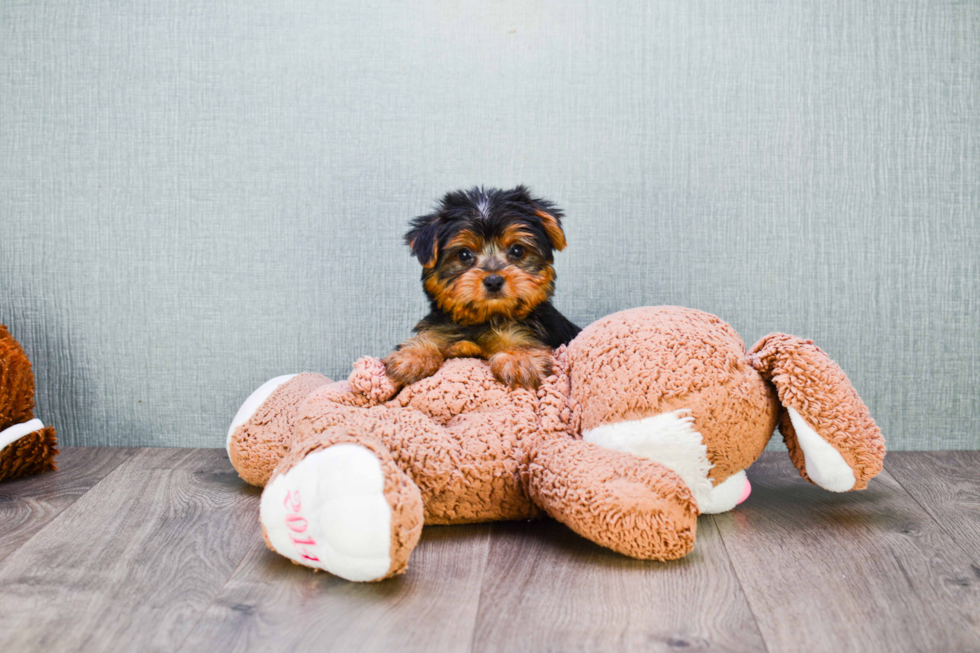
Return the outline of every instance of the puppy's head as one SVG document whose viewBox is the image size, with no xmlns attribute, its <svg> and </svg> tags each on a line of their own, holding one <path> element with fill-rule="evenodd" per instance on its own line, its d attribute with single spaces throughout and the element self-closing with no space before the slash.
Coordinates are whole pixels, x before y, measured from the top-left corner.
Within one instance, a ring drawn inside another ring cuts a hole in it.
<svg viewBox="0 0 980 653">
<path fill-rule="evenodd" d="M 563 215 L 552 203 L 532 196 L 523 185 L 510 190 L 474 188 L 445 194 L 434 213 L 414 218 L 405 239 L 423 267 L 422 279 L 426 294 L 440 309 L 450 314 L 456 323 L 479 324 L 496 317 L 521 319 L 553 293 L 555 274 L 552 264 L 554 250 L 563 250 L 566 244 L 561 222 Z"/>
</svg>

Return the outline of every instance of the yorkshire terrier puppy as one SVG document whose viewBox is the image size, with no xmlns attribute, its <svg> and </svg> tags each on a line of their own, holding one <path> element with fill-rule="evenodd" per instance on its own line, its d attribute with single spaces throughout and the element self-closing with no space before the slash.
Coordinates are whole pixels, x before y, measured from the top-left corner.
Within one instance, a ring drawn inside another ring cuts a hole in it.
<svg viewBox="0 0 980 653">
<path fill-rule="evenodd" d="M 511 387 L 537 388 L 543 378 L 551 374 L 551 350 L 570 341 L 581 331 L 550 304 L 556 276 L 553 266 L 553 251 L 565 249 L 566 243 L 561 224 L 563 213 L 549 201 L 532 197 L 527 187 L 519 186 L 510 190 L 474 188 L 445 194 L 434 213 L 414 218 L 404 239 L 422 265 L 422 284 L 430 303 L 430 313 L 414 327 L 414 335 L 383 360 L 388 375 L 396 385 L 403 386 L 434 374 L 447 358 L 476 357 L 487 359 L 495 378 Z"/>
</svg>

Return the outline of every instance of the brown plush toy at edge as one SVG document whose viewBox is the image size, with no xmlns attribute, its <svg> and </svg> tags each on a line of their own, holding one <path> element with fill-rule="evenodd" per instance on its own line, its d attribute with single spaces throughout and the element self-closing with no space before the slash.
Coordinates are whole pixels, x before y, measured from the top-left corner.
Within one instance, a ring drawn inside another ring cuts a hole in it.
<svg viewBox="0 0 980 653">
<path fill-rule="evenodd" d="M 264 487 L 259 513 L 268 547 L 295 562 L 355 581 L 376 581 L 404 572 L 423 524 L 456 524 L 549 516 L 596 543 L 637 559 L 668 560 L 683 557 L 694 547 L 698 514 L 727 512 L 746 499 L 751 489 L 744 470 L 761 455 L 778 422 L 794 464 L 806 479 L 833 492 L 863 489 L 881 467 L 885 443 L 870 414 L 839 367 L 809 341 L 777 333 L 765 337 L 749 352 L 733 328 L 713 315 L 680 307 L 646 307 L 619 312 L 590 324 L 567 346 L 553 351 L 553 374 L 534 392 L 497 383 L 485 360 L 451 359 L 435 374 L 397 391 L 378 358 L 360 358 L 347 381 L 335 382 L 315 374 L 277 377 L 248 398 L 228 431 L 228 455 L 244 480 Z"/>
<path fill-rule="evenodd" d="M 24 351 L 5 326 L 0 325 L 0 482 L 56 469 L 54 458 L 58 453 L 55 429 L 44 425 L 34 418 L 34 379 L 30 363 Z"/>
</svg>

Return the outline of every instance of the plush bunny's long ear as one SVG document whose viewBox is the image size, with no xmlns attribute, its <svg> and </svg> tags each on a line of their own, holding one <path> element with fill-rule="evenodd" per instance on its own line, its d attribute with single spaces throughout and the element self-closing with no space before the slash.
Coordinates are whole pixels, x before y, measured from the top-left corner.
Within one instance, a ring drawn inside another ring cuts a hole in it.
<svg viewBox="0 0 980 653">
<path fill-rule="evenodd" d="M 825 489 L 836 492 L 864 489 L 870 479 L 881 471 L 885 448 L 884 438 L 865 405 L 841 368 L 811 341 L 775 332 L 764 337 L 751 348 L 748 357 L 749 362 L 763 377 L 774 385 L 783 408 L 779 418 L 779 429 L 783 436 L 793 462 L 804 478 Z"/>
<path fill-rule="evenodd" d="M 440 220 L 437 213 L 415 217 L 411 222 L 411 227 L 405 236 L 405 241 L 424 268 L 429 268 L 435 265 L 438 257 Z"/>
</svg>

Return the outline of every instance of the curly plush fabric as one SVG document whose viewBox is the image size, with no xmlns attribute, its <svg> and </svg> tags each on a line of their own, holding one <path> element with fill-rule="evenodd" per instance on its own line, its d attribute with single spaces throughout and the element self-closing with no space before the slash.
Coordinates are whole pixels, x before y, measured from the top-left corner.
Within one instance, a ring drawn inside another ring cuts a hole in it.
<svg viewBox="0 0 980 653">
<path fill-rule="evenodd" d="M 556 440 L 530 454 L 528 469 L 530 497 L 551 516 L 592 541 L 623 554 L 642 559 L 668 560 L 683 557 L 693 548 L 699 511 L 691 493 L 677 474 L 657 463 L 626 453 L 609 450 L 577 440 Z"/>
<path fill-rule="evenodd" d="M 600 545 L 636 558 L 666 560 L 682 557 L 694 547 L 698 513 L 730 510 L 751 490 L 743 471 L 760 455 L 779 419 L 795 464 L 806 477 L 807 447 L 824 448 L 809 455 L 822 463 L 823 486 L 839 492 L 838 481 L 854 477 L 853 489 L 861 489 L 880 468 L 884 449 L 880 433 L 840 368 L 808 341 L 773 333 L 748 352 L 736 331 L 713 315 L 678 307 L 653 307 L 622 311 L 591 324 L 567 346 L 553 351 L 553 372 L 535 393 L 498 384 L 484 360 L 450 358 L 436 374 L 397 391 L 378 358 L 360 358 L 346 382 L 331 383 L 318 375 L 300 375 L 283 384 L 232 436 L 231 458 L 244 479 L 259 485 L 288 472 L 305 484 L 303 460 L 340 443 L 361 445 L 367 452 L 367 469 L 382 471 L 388 510 L 357 538 L 389 528 L 391 563 L 387 572 L 366 578 L 363 564 L 332 567 L 320 560 L 309 565 L 357 580 L 375 580 L 405 571 L 420 521 L 431 525 L 531 518 L 544 513 Z M 797 442 L 787 412 L 805 420 L 809 442 Z"/>
<path fill-rule="evenodd" d="M 320 387 L 332 383 L 330 379 L 320 374 L 301 373 L 275 390 L 256 410 L 247 421 L 235 428 L 229 440 L 228 449 L 230 460 L 245 481 L 253 485 L 264 486 L 274 470 L 292 446 L 294 429 L 302 406 L 311 392 Z"/>
<path fill-rule="evenodd" d="M 690 309 L 669 306 L 637 308 L 610 315 L 585 328 L 564 356 L 568 374 L 576 379 L 570 390 L 572 433 L 580 433 L 605 424 L 648 417 L 680 409 L 690 410 L 696 429 L 708 445 L 708 458 L 713 466 L 709 475 L 716 484 L 750 465 L 764 449 L 776 425 L 777 401 L 770 385 L 747 362 L 744 343 L 729 325 L 712 315 Z"/>
<path fill-rule="evenodd" d="M 57 469 L 54 458 L 58 453 L 55 428 L 44 425 L 34 418 L 34 378 L 30 363 L 23 349 L 4 326 L 0 324 L 0 482 L 24 476 Z"/>
<path fill-rule="evenodd" d="M 466 523 L 531 517 L 537 513 L 520 481 L 518 452 L 523 438 L 537 429 L 536 396 L 527 390 L 511 390 L 495 381 L 486 362 L 475 359 L 450 359 L 437 374 L 409 386 L 392 399 L 380 403 L 392 393 L 380 391 L 388 380 L 378 359 L 364 358 L 356 363 L 347 386 L 335 385 L 324 387 L 310 395 L 296 429 L 296 439 L 301 442 L 340 426 L 352 435 L 382 441 L 398 464 L 413 479 L 424 497 L 426 524 Z"/>
</svg>

